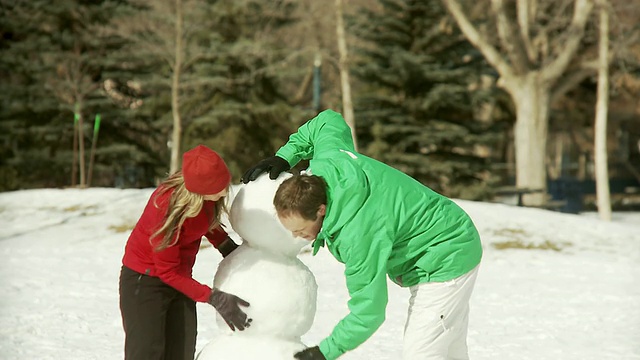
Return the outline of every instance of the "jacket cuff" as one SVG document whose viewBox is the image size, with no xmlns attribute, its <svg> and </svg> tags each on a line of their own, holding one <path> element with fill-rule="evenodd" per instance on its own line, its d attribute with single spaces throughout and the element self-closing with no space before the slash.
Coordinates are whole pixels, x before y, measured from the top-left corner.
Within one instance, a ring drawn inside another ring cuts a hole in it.
<svg viewBox="0 0 640 360">
<path fill-rule="evenodd" d="M 328 337 L 320 342 L 319 347 L 320 350 L 327 360 L 332 360 L 336 359 L 344 353 L 345 351 L 338 348 L 336 344 Z"/>
<path fill-rule="evenodd" d="M 227 236 L 225 240 L 216 248 L 218 250 L 224 259 L 227 256 L 237 248 L 238 246 L 231 238 Z"/>
</svg>

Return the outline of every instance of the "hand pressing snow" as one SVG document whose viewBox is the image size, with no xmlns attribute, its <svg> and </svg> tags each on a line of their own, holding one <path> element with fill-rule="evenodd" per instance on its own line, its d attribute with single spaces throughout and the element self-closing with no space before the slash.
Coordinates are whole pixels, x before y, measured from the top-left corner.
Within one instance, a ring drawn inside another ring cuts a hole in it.
<svg viewBox="0 0 640 360">
<path fill-rule="evenodd" d="M 307 348 L 304 350 L 299 352 L 294 355 L 294 358 L 300 360 L 326 360 L 325 356 L 323 355 L 318 346 L 314 346 L 314 347 Z"/>
<path fill-rule="evenodd" d="M 248 302 L 234 295 L 222 291 L 216 288 L 214 288 L 209 298 L 208 303 L 214 307 L 222 317 L 233 332 L 236 328 L 241 331 L 250 326 L 252 319 L 247 319 L 247 314 L 240 309 L 240 305 L 247 307 L 250 305 Z"/>
</svg>

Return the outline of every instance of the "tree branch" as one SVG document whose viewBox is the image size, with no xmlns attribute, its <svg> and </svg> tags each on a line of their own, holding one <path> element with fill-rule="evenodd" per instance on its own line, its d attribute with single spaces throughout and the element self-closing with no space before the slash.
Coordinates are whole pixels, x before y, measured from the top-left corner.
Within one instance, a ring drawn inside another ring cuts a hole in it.
<svg viewBox="0 0 640 360">
<path fill-rule="evenodd" d="M 503 47 L 504 48 L 514 70 L 519 74 L 525 73 L 529 70 L 530 66 L 522 41 L 516 36 L 516 30 L 514 25 L 507 15 L 503 0 L 491 0 L 492 5 L 496 18 L 496 22 L 499 38 Z"/>
<path fill-rule="evenodd" d="M 584 34 L 586 23 L 593 8 L 593 4 L 592 0 L 576 0 L 574 6 L 574 12 L 573 17 L 568 29 L 568 38 L 566 42 L 562 47 L 556 59 L 542 69 L 542 76 L 546 82 L 552 82 L 558 79 L 566 69 L 572 59 L 577 51 Z"/>
<path fill-rule="evenodd" d="M 486 59 L 499 73 L 504 78 L 513 78 L 515 75 L 511 66 L 503 59 L 501 55 L 478 31 L 465 15 L 458 0 L 441 0 L 444 6 L 452 16 L 458 25 L 459 28 L 469 41 L 471 43 L 480 50 Z"/>
<path fill-rule="evenodd" d="M 183 63 L 182 68 L 184 71 L 188 71 L 194 64 L 202 60 L 208 59 L 212 59 L 216 56 L 215 55 L 211 56 L 211 54 L 208 54 L 200 53 L 184 60 Z"/>
<path fill-rule="evenodd" d="M 559 84 L 556 88 L 553 88 L 550 99 L 552 103 L 561 99 L 568 92 L 575 88 L 579 84 L 588 77 L 595 73 L 595 69 L 586 67 L 585 68 L 581 68 L 564 75 L 561 81 L 556 82 Z"/>
<path fill-rule="evenodd" d="M 537 56 L 530 37 L 531 36 L 530 25 L 531 20 L 535 18 L 535 12 L 533 11 L 534 7 L 531 3 L 532 0 L 517 0 L 517 18 L 519 26 L 521 39 L 529 60 L 531 63 L 535 63 Z"/>
</svg>

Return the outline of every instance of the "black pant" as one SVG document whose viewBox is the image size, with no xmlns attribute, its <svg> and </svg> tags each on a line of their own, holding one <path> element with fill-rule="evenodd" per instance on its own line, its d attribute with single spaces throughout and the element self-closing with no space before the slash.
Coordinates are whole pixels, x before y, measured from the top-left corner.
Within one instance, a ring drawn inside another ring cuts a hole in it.
<svg viewBox="0 0 640 360">
<path fill-rule="evenodd" d="M 196 305 L 194 301 L 178 291 L 162 282 L 159 278 L 141 274 L 123 266 L 121 270 L 119 286 L 120 300 L 120 306 L 125 334 L 125 360 L 193 360 L 195 353 L 197 326 Z"/>
</svg>

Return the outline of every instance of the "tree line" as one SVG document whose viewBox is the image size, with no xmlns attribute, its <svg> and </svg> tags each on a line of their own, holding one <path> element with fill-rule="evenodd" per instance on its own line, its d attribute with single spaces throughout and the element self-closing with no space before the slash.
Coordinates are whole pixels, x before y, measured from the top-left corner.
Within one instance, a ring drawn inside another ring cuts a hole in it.
<svg viewBox="0 0 640 360">
<path fill-rule="evenodd" d="M 496 184 L 509 182 L 514 174 L 518 185 L 544 188 L 548 176 L 547 131 L 555 123 L 575 121 L 559 115 L 558 104 L 572 103 L 569 110 L 578 118 L 594 118 L 595 107 L 574 99 L 591 99 L 596 94 L 599 26 L 596 10 L 605 7 L 614 20 L 611 27 L 610 75 L 613 90 L 611 96 L 633 98 L 638 75 L 637 22 L 638 6 L 625 1 L 561 0 L 477 1 L 357 0 L 329 2 L 281 0 L 98 0 L 14 1 L 0 0 L 2 37 L 0 121 L 0 190 L 40 187 L 83 186 L 152 186 L 160 178 L 179 168 L 180 153 L 197 144 L 204 143 L 222 154 L 237 181 L 243 170 L 261 158 L 272 154 L 301 123 L 328 107 L 353 117 L 358 151 L 391 164 L 445 195 L 471 199 L 487 199 Z M 499 173 L 495 164 L 516 163 L 514 173 Z"/>
</svg>

